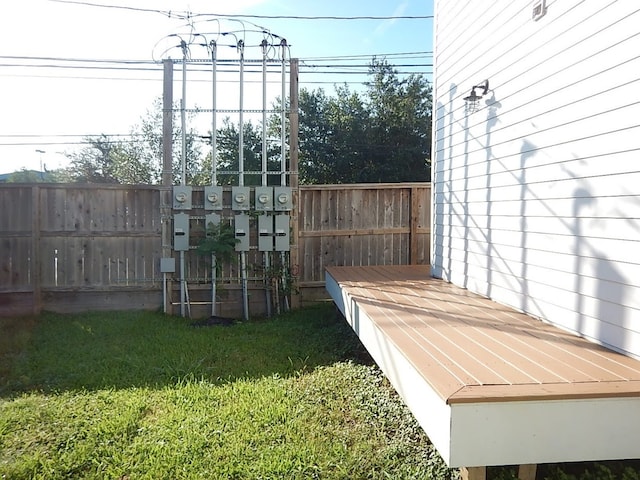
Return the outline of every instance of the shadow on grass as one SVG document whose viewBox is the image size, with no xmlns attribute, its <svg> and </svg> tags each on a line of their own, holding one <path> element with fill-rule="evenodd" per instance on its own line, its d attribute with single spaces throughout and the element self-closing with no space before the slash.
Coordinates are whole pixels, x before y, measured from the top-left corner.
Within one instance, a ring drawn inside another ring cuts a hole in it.
<svg viewBox="0 0 640 480">
<path fill-rule="evenodd" d="M 241 378 L 257 378 L 276 375 L 288 376 L 317 367 L 349 359 L 370 364 L 370 358 L 356 336 L 336 311 L 332 303 L 325 303 L 268 319 L 253 320 L 228 326 L 192 327 L 190 320 L 146 312 L 98 312 L 74 315 L 42 314 L 31 329 L 27 340 L 2 356 L 3 368 L 0 372 L 0 395 L 6 397 L 28 391 L 92 390 L 171 385 L 186 378 L 222 383 Z"/>
</svg>

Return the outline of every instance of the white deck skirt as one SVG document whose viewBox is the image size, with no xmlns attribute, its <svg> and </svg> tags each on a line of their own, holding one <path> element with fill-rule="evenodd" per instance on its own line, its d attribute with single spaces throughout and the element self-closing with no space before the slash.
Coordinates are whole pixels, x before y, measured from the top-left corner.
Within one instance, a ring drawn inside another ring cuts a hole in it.
<svg viewBox="0 0 640 480">
<path fill-rule="evenodd" d="M 640 458 L 640 397 L 520 401 L 512 399 L 499 402 L 456 403 L 450 405 L 430 385 L 428 380 L 414 366 L 409 358 L 375 324 L 361 305 L 347 293 L 331 275 L 326 274 L 326 289 L 366 348 L 402 398 L 448 465 L 452 467 L 463 467 Z"/>
</svg>

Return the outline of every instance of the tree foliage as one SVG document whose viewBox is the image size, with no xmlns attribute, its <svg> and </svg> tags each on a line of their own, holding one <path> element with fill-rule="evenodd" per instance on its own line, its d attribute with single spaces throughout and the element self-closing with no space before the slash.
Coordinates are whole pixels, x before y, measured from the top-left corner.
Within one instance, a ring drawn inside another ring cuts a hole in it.
<svg viewBox="0 0 640 480">
<path fill-rule="evenodd" d="M 301 181 L 305 183 L 347 183 L 425 181 L 429 179 L 431 131 L 431 86 L 424 77 L 415 74 L 400 80 L 397 72 L 387 62 L 373 60 L 369 71 L 371 78 L 364 93 L 352 92 L 346 85 L 336 87 L 336 97 L 328 97 L 322 89 L 311 91 L 302 88 L 300 95 L 300 154 L 299 165 Z"/>
<path fill-rule="evenodd" d="M 6 181 L 8 183 L 54 183 L 60 181 L 57 171 L 49 171 L 45 169 L 44 172 L 32 170 L 28 170 L 24 168 L 8 175 Z"/>
<path fill-rule="evenodd" d="M 134 125 L 130 132 L 130 140 L 125 141 L 104 135 L 84 139 L 86 146 L 79 151 L 67 155 L 70 160 L 69 166 L 61 171 L 60 175 L 63 180 L 71 182 L 95 183 L 146 184 L 160 183 L 162 174 L 163 141 L 162 137 L 163 125 L 161 100 L 157 98 L 153 105 L 140 120 L 139 124 Z M 191 183 L 199 172 L 201 151 L 197 136 L 193 130 L 188 130 L 186 137 L 186 171 L 187 183 Z M 182 136 L 178 114 L 174 111 L 172 142 L 173 148 L 172 174 L 175 183 L 180 183 L 181 173 Z"/>
<path fill-rule="evenodd" d="M 228 117 L 223 120 L 223 126 L 217 130 L 217 159 L 218 185 L 238 185 L 239 157 L 239 126 L 234 124 Z M 255 172 L 262 172 L 262 130 L 261 125 L 254 125 L 250 122 L 244 122 L 243 127 L 243 171 L 252 173 L 244 173 L 244 185 L 262 185 L 261 175 Z M 268 144 L 267 153 L 267 171 L 273 171 L 278 169 L 277 160 L 280 150 Z M 202 184 L 207 184 L 211 176 L 211 154 L 209 154 L 203 164 L 204 178 Z M 268 184 L 274 184 L 275 178 L 272 174 L 267 177 Z"/>
<path fill-rule="evenodd" d="M 369 72 L 370 79 L 362 91 L 353 91 L 346 85 L 335 86 L 335 95 L 329 97 L 323 89 L 311 90 L 301 89 L 299 97 L 299 178 L 301 183 L 314 184 L 425 181 L 429 179 L 432 101 L 430 83 L 421 75 L 400 76 L 387 62 L 373 59 Z M 103 136 L 84 139 L 88 145 L 78 152 L 68 155 L 72 163 L 60 175 L 63 181 L 98 183 L 152 184 L 161 182 L 162 172 L 162 102 L 158 98 L 131 132 L 131 142 Z M 217 132 L 217 178 L 220 185 L 237 185 L 239 165 L 239 127 L 226 118 Z M 191 128 L 186 134 L 186 183 L 193 185 L 211 184 L 212 162 L 211 153 L 202 154 L 202 140 Z M 262 172 L 262 127 L 246 121 L 243 126 L 243 159 L 245 172 Z M 173 151 L 172 173 L 175 184 L 181 181 L 182 138 L 178 111 L 174 108 Z M 268 172 L 280 172 L 280 143 L 269 141 L 267 150 Z M 269 139 L 281 138 L 281 116 L 273 113 L 268 120 L 266 131 Z M 258 185 L 262 183 L 261 175 L 253 173 L 244 175 L 244 185 Z M 270 185 L 280 185 L 280 175 L 270 174 L 267 178 Z M 283 99 L 275 101 L 274 110 L 279 112 Z"/>
</svg>

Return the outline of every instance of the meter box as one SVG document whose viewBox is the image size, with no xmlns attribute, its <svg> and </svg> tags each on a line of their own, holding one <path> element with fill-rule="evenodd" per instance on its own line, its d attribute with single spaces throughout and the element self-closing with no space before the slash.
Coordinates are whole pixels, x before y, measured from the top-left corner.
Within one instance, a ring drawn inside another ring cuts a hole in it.
<svg viewBox="0 0 640 480">
<path fill-rule="evenodd" d="M 249 215 L 245 214 L 237 214 L 234 218 L 234 227 L 235 237 L 237 241 L 235 246 L 235 250 L 239 252 L 246 251 L 250 251 L 249 220 Z"/>
<path fill-rule="evenodd" d="M 250 208 L 250 187 L 240 187 L 236 186 L 232 188 L 232 210 L 237 211 L 248 211 Z"/>
<path fill-rule="evenodd" d="M 204 193 L 204 206 L 205 210 L 222 210 L 223 206 L 223 188 L 219 186 L 205 186 Z"/>
<path fill-rule="evenodd" d="M 206 215 L 205 216 L 205 231 L 208 236 L 209 234 L 209 230 L 213 225 L 213 227 L 217 227 L 220 223 L 221 218 L 220 214 L 215 213 L 211 213 Z"/>
<path fill-rule="evenodd" d="M 262 252 L 274 251 L 273 230 L 273 217 L 269 215 L 259 215 L 258 218 L 258 250 Z"/>
<path fill-rule="evenodd" d="M 255 210 L 260 211 L 273 211 L 273 187 L 255 187 Z"/>
<path fill-rule="evenodd" d="M 174 186 L 172 191 L 173 201 L 173 209 L 180 210 L 190 210 L 192 207 L 192 186 Z"/>
<path fill-rule="evenodd" d="M 289 251 L 290 249 L 290 216 L 284 214 L 274 215 L 275 223 L 275 250 L 280 252 Z"/>
<path fill-rule="evenodd" d="M 189 248 L 189 215 L 184 213 L 179 213 L 174 215 L 174 251 L 187 251 Z"/>
<path fill-rule="evenodd" d="M 292 210 L 293 205 L 292 200 L 292 191 L 291 187 L 274 187 L 274 202 L 276 211 L 288 211 Z"/>
</svg>

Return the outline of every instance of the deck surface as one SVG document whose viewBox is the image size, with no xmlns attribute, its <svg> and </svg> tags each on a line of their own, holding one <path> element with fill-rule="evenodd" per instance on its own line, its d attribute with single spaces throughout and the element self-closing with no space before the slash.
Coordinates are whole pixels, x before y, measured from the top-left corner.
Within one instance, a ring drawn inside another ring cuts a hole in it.
<svg viewBox="0 0 640 480">
<path fill-rule="evenodd" d="M 344 295 L 356 303 L 399 350 L 447 404 L 556 399 L 640 397 L 640 361 L 609 350 L 541 321 L 441 280 L 432 278 L 427 266 L 380 266 L 376 267 L 329 267 L 326 272 L 338 283 Z"/>
</svg>

